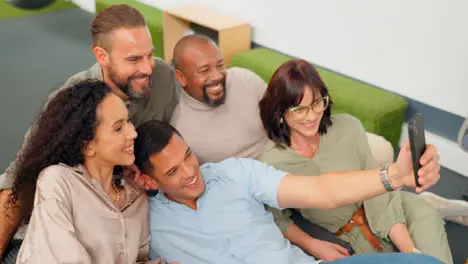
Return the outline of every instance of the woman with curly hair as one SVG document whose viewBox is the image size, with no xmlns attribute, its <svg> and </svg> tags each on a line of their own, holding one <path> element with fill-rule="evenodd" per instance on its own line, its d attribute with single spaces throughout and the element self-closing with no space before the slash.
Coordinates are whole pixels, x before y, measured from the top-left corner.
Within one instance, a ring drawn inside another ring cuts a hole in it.
<svg viewBox="0 0 468 264">
<path fill-rule="evenodd" d="M 133 144 L 137 134 L 134 127 L 128 118 L 127 108 L 122 100 L 112 92 L 103 81 L 86 80 L 75 84 L 59 91 L 39 115 L 27 139 L 28 143 L 19 157 L 19 162 L 14 171 L 15 181 L 9 203 L 14 208 L 18 200 L 22 201 L 20 209 L 23 221 L 29 221 L 29 227 L 20 250 L 17 263 L 133 263 L 147 260 L 150 236 L 148 222 L 148 209 L 146 195 L 138 188 L 114 175 L 114 168 L 130 165 L 134 162 Z"/>
</svg>

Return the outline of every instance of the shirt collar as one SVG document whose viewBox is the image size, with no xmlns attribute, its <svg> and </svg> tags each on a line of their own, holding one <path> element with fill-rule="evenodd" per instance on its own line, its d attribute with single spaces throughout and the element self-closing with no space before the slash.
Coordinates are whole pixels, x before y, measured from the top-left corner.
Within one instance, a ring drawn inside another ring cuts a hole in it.
<svg viewBox="0 0 468 264">
<path fill-rule="evenodd" d="M 165 204 L 172 202 L 172 201 L 167 198 L 165 194 L 161 191 L 159 191 L 154 198 L 160 201 Z"/>
<path fill-rule="evenodd" d="M 90 69 L 90 77 L 93 79 L 95 79 L 103 81 L 103 78 L 102 69 L 99 63 L 95 63 Z"/>
<path fill-rule="evenodd" d="M 182 98 L 181 98 L 184 103 L 189 107 L 195 110 L 206 111 L 213 111 L 222 106 L 214 107 L 210 106 L 205 103 L 198 100 L 189 95 L 183 88 L 181 91 Z"/>
<path fill-rule="evenodd" d="M 141 189 L 137 187 L 138 186 L 131 181 L 129 181 L 124 179 L 123 182 L 126 193 L 127 206 L 128 205 L 132 204 L 138 197 L 144 193 Z M 95 186 L 101 184 L 94 179 L 89 176 L 87 171 L 85 167 L 81 164 L 79 164 L 74 166 L 70 166 L 66 164 L 62 163 L 59 163 L 59 165 L 66 167 L 72 170 L 81 176 L 81 177 Z"/>
<path fill-rule="evenodd" d="M 85 170 L 86 170 L 84 166 L 81 164 L 79 164 L 74 166 L 70 166 L 64 163 L 59 163 L 59 165 L 63 166 L 72 170 L 75 172 L 81 174 L 79 175 L 84 175 Z"/>
</svg>

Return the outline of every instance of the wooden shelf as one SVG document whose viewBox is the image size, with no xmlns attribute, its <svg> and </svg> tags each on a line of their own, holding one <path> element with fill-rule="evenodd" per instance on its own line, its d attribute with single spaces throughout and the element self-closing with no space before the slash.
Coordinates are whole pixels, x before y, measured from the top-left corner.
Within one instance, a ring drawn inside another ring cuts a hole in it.
<svg viewBox="0 0 468 264">
<path fill-rule="evenodd" d="M 212 10 L 196 5 L 187 5 L 177 8 L 165 10 L 163 14 L 163 31 L 164 53 L 164 59 L 168 64 L 172 60 L 174 47 L 178 40 L 187 34 L 191 32 L 191 24 L 195 24 L 217 32 L 218 36 L 217 43 L 222 53 L 225 58 L 226 64 L 230 61 L 231 56 L 239 52 L 250 50 L 251 44 L 251 26 L 246 22 L 224 15 Z"/>
</svg>

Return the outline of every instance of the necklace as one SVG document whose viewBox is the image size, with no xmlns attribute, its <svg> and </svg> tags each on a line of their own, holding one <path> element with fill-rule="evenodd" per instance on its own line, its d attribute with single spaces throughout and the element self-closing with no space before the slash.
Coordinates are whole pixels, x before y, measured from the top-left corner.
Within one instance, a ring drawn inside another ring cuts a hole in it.
<svg viewBox="0 0 468 264">
<path fill-rule="evenodd" d="M 112 180 L 112 184 L 114 189 L 116 193 L 116 195 L 114 201 L 115 204 L 118 204 L 120 200 L 120 190 L 116 185 L 115 180 Z"/>
</svg>

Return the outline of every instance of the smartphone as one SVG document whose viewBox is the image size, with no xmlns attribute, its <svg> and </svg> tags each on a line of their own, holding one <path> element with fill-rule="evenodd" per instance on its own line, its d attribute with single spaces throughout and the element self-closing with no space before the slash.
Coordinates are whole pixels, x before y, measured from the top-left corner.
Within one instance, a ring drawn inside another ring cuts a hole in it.
<svg viewBox="0 0 468 264">
<path fill-rule="evenodd" d="M 416 186 L 420 187 L 421 186 L 418 181 L 419 175 L 418 177 L 418 172 L 421 166 L 419 161 L 426 149 L 426 141 L 425 136 L 424 123 L 422 115 L 418 113 L 414 115 L 411 119 L 408 124 L 408 130 L 412 159 L 414 175 L 416 183 Z"/>
</svg>

